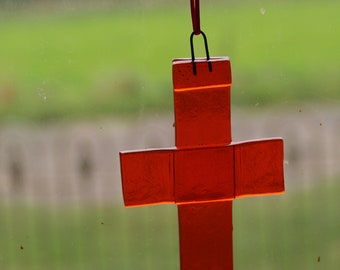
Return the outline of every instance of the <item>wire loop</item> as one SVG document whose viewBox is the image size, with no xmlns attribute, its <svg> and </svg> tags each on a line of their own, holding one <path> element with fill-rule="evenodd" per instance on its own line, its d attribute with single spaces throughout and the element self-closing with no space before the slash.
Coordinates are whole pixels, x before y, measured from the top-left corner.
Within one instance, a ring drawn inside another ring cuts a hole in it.
<svg viewBox="0 0 340 270">
<path fill-rule="evenodd" d="M 195 34 L 193 31 L 190 37 L 191 56 L 192 61 L 193 73 L 196 77 L 197 73 L 194 49 L 193 38 Z M 205 48 L 206 54 L 206 59 L 208 63 L 208 67 L 210 72 L 212 72 L 212 64 L 211 64 L 209 52 L 207 38 L 204 32 L 202 31 L 200 31 L 200 34 L 202 34 L 204 41 Z"/>
</svg>

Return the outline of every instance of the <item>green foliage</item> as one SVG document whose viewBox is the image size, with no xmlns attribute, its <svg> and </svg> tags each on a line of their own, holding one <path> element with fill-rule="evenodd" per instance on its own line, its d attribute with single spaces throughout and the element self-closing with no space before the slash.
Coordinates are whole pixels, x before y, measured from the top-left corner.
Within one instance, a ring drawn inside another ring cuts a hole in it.
<svg viewBox="0 0 340 270">
<path fill-rule="evenodd" d="M 2 205 L 0 209 L 0 229 L 1 233 L 0 250 L 0 269 L 35 269 L 137 269 L 142 270 L 179 269 L 177 210 L 174 205 L 153 206 L 127 209 L 117 202 L 110 205 L 79 205 L 75 204 L 63 205 L 32 205 L 21 203 Z M 340 262 L 338 254 L 340 243 L 339 227 L 340 223 L 340 213 L 338 209 L 340 186 L 338 180 L 328 182 L 324 180 L 309 190 L 294 192 L 288 189 L 285 195 L 263 197 L 243 198 L 235 201 L 233 208 L 235 269 L 245 270 L 252 269 L 336 269 Z"/>
<path fill-rule="evenodd" d="M 1 13 L 0 24 L 0 115 L 2 119 L 31 119 L 36 120 L 63 119 L 129 113 L 146 108 L 161 110 L 172 108 L 171 59 L 190 56 L 189 43 L 191 24 L 188 6 L 182 4 L 152 5 L 152 0 L 147 8 L 141 5 L 112 7 L 105 9 L 73 9 L 53 12 L 31 11 L 15 13 L 11 11 Z M 290 104 L 305 101 L 329 102 L 339 98 L 340 79 L 338 75 L 340 38 L 338 32 L 340 28 L 340 19 L 337 13 L 340 5 L 337 1 L 317 2 L 310 1 L 292 2 L 250 2 L 246 5 L 235 2 L 213 1 L 202 4 L 202 27 L 208 37 L 211 55 L 231 57 L 233 68 L 233 104 L 248 106 L 274 104 Z M 198 57 L 204 55 L 201 37 L 195 37 L 195 45 Z"/>
</svg>

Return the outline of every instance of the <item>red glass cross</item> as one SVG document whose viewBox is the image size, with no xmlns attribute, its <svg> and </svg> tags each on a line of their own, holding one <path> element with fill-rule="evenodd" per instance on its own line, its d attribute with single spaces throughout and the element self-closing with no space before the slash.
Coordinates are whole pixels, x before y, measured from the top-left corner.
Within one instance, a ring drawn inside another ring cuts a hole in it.
<svg viewBox="0 0 340 270">
<path fill-rule="evenodd" d="M 180 244 L 180 264 L 182 270 L 213 270 L 222 269 L 229 270 L 233 269 L 232 220 L 232 201 L 237 197 L 271 194 L 284 192 L 283 165 L 283 140 L 279 138 L 232 143 L 231 138 L 230 111 L 230 97 L 231 75 L 230 63 L 228 58 L 211 58 L 213 70 L 209 72 L 206 60 L 197 60 L 197 75 L 193 75 L 191 59 L 179 59 L 173 61 L 173 72 L 176 148 L 120 152 L 122 182 L 125 206 L 136 206 L 166 203 L 174 203 L 178 205 Z"/>
</svg>

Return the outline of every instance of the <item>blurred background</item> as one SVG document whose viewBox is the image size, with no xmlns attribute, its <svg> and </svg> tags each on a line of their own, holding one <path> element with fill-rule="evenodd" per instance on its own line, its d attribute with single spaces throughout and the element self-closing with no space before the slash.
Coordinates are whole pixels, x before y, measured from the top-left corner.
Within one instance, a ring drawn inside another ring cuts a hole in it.
<svg viewBox="0 0 340 270">
<path fill-rule="evenodd" d="M 189 0 L 173 0 L 21 1 L 0 1 L 0 269 L 179 269 L 177 211 L 175 205 L 166 205 L 126 209 L 122 199 L 118 155 L 120 150 L 174 146 L 171 62 L 174 58 L 190 57 L 189 36 L 192 31 Z M 233 74 L 232 97 L 232 129 L 234 141 L 279 136 L 285 139 L 285 172 L 286 194 L 277 196 L 236 199 L 233 209 L 235 269 L 338 269 L 340 264 L 340 145 L 337 141 L 340 137 L 340 32 L 339 1 L 275 0 L 201 0 L 201 25 L 208 38 L 211 56 L 230 56 Z M 204 56 L 202 37 L 195 37 L 196 56 Z"/>
</svg>

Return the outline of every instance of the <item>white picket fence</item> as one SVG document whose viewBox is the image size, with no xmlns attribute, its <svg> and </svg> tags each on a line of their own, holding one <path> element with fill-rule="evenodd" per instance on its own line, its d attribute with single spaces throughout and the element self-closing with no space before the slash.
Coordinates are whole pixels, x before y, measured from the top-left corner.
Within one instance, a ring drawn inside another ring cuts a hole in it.
<svg viewBox="0 0 340 270">
<path fill-rule="evenodd" d="M 173 115 L 147 115 L 141 114 L 137 118 L 104 120 L 63 124 L 25 125 L 3 125 L 0 129 L 0 199 L 51 202 L 87 201 L 92 202 L 122 202 L 119 166 L 119 151 L 124 150 L 174 146 Z M 270 137 L 283 137 L 285 142 L 285 175 L 287 192 L 323 183 L 322 181 L 330 181 L 340 174 L 340 145 L 337 141 L 340 136 L 340 109 L 293 108 L 276 111 L 272 109 L 259 109 L 249 112 L 233 108 L 232 115 L 232 125 L 233 141 L 237 141 Z"/>
</svg>

